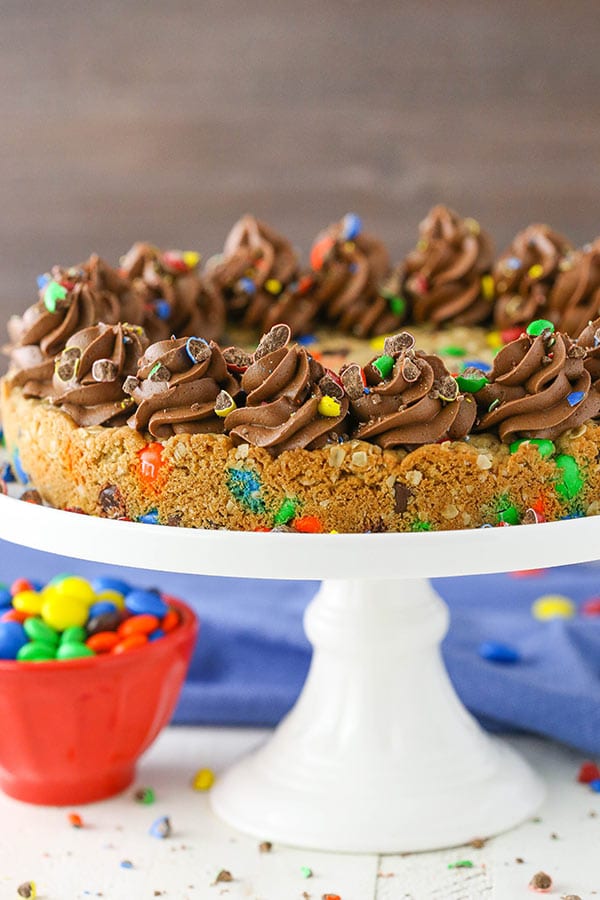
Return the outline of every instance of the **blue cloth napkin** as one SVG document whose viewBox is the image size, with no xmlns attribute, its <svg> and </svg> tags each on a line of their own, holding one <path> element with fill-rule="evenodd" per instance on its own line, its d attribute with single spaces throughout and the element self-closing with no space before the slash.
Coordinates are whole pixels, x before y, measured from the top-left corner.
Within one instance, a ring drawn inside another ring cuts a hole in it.
<svg viewBox="0 0 600 900">
<path fill-rule="evenodd" d="M 600 619 L 578 615 L 570 620 L 538 621 L 531 616 L 531 603 L 542 594 L 565 594 L 578 603 L 600 594 L 600 565 L 589 565 L 549 569 L 536 576 L 518 577 L 509 574 L 439 579 L 433 584 L 450 606 L 451 627 L 442 649 L 452 680 L 463 701 L 487 726 L 499 730 L 529 730 L 558 739 L 589 754 L 600 753 Z M 135 585 L 156 587 L 183 599 L 195 608 L 202 622 L 199 641 L 174 719 L 176 723 L 255 725 L 274 725 L 294 703 L 308 670 L 311 649 L 302 631 L 302 612 L 318 588 L 318 582 L 281 582 L 178 575 L 112 567 L 57 557 L 0 541 L 0 581 L 8 582 L 20 576 L 43 581 L 62 571 L 92 577 L 102 574 L 118 575 Z M 478 647 L 484 640 L 505 641 L 518 649 L 523 659 L 512 665 L 490 662 L 480 657 Z"/>
</svg>

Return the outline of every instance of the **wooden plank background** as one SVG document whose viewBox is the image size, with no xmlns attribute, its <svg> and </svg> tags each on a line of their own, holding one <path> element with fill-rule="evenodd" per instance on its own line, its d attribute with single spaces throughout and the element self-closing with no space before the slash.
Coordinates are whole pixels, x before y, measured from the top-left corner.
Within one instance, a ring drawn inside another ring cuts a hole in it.
<svg viewBox="0 0 600 900">
<path fill-rule="evenodd" d="M 432 203 L 444 200 L 491 228 L 500 250 L 518 228 L 534 220 L 548 221 L 580 243 L 600 233 L 599 137 L 600 15 L 595 0 L 519 0 L 456 2 L 233 0 L 110 0 L 40 3 L 33 0 L 0 0 L 0 159 L 2 318 L 35 298 L 35 276 L 55 262 L 75 263 L 95 249 L 113 261 L 136 239 L 144 237 L 163 245 L 217 252 L 234 218 L 248 209 L 266 217 L 305 251 L 316 231 L 350 208 L 362 213 L 370 228 L 386 238 L 396 258 L 413 244 L 417 224 Z"/>
</svg>

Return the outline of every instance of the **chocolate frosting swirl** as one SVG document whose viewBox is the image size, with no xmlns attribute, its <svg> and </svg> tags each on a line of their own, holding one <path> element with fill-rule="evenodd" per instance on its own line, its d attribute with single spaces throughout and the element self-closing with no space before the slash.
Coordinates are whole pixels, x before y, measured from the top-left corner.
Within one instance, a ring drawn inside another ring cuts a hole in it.
<svg viewBox="0 0 600 900">
<path fill-rule="evenodd" d="M 216 285 L 200 276 L 198 270 L 199 254 L 176 251 L 162 251 L 148 243 L 135 243 L 121 261 L 122 270 L 132 282 L 132 289 L 143 312 L 143 324 L 151 340 L 161 340 L 173 333 L 180 335 L 198 334 L 207 339 L 218 339 L 223 332 L 225 323 L 225 310 L 223 298 Z"/>
<path fill-rule="evenodd" d="M 518 438 L 536 438 L 553 440 L 568 429 L 576 427 L 600 413 L 600 395 L 592 384 L 590 373 L 585 368 L 586 351 L 562 333 L 553 334 L 549 329 L 536 336 L 524 335 L 504 347 L 495 358 L 488 383 L 475 394 L 480 415 L 477 431 L 497 430 L 501 440 L 509 443 Z"/>
<path fill-rule="evenodd" d="M 121 324 L 111 325 L 100 323 L 76 333 L 69 340 L 68 345 L 56 359 L 50 399 L 73 419 L 78 426 L 113 425 L 123 424 L 134 402 L 123 390 L 124 381 L 136 371 L 137 361 L 147 345 L 147 340 L 141 327 Z"/>
<path fill-rule="evenodd" d="M 567 239 L 544 224 L 532 224 L 516 235 L 511 245 L 495 264 L 494 271 L 495 290 L 497 296 L 494 307 L 494 321 L 497 328 L 506 329 L 516 326 L 526 326 L 530 322 L 545 315 L 548 294 L 560 272 L 560 265 L 572 247 Z"/>
<path fill-rule="evenodd" d="M 265 223 L 248 214 L 235 224 L 226 239 L 222 255 L 209 260 L 207 267 L 207 278 L 213 289 L 223 293 L 228 314 L 250 327 L 261 326 L 273 302 L 296 277 L 298 269 L 298 259 L 290 243 Z"/>
<path fill-rule="evenodd" d="M 493 252 L 490 238 L 473 219 L 463 219 L 455 212 L 444 206 L 435 206 L 419 226 L 420 238 L 417 247 L 405 260 L 406 272 L 405 289 L 412 302 L 414 321 L 418 323 L 431 322 L 435 324 L 450 323 L 467 326 L 481 323 L 491 317 L 493 293 L 486 289 L 487 280 L 481 281 L 491 273 Z"/>
<path fill-rule="evenodd" d="M 241 386 L 247 395 L 247 407 L 232 411 L 225 419 L 225 429 L 235 444 L 246 443 L 265 448 L 276 454 L 293 449 L 315 449 L 330 443 L 337 443 L 347 430 L 348 400 L 338 379 L 329 373 L 302 348 L 289 343 L 290 331 L 284 324 L 272 329 L 260 342 L 252 363 L 242 376 Z M 327 397 L 336 404 L 329 414 L 323 414 L 320 401 Z"/>
<path fill-rule="evenodd" d="M 389 276 L 390 262 L 387 249 L 381 241 L 363 232 L 361 219 L 354 214 L 347 214 L 338 222 L 331 225 L 317 236 L 311 251 L 311 265 L 315 283 L 312 294 L 323 315 L 340 329 L 362 337 L 384 333 L 399 325 L 402 319 L 393 313 L 388 299 L 381 291 L 382 282 Z"/>
<path fill-rule="evenodd" d="M 11 344 L 7 349 L 11 360 L 10 378 L 13 384 L 24 387 L 25 396 L 42 397 L 48 394 L 54 370 L 53 358 L 63 350 L 72 335 L 81 330 L 96 324 L 101 320 L 108 324 L 116 324 L 123 316 L 122 299 L 127 290 L 127 285 L 117 272 L 94 254 L 86 262 L 71 268 L 56 266 L 45 277 L 45 282 L 39 292 L 39 300 L 27 309 L 22 316 L 12 316 L 7 326 Z M 58 284 L 65 296 L 51 302 L 48 298 Z"/>
<path fill-rule="evenodd" d="M 561 263 L 561 271 L 549 295 L 547 318 L 553 322 L 557 328 L 571 335 L 577 335 L 588 323 L 600 314 L 600 237 L 591 244 L 567 256 Z"/>
<path fill-rule="evenodd" d="M 590 374 L 593 383 L 600 379 L 600 317 L 586 325 L 577 338 L 576 342 L 578 346 L 586 349 L 586 356 L 584 360 L 584 365 L 586 369 Z"/>
<path fill-rule="evenodd" d="M 223 390 L 233 399 L 239 394 L 239 383 L 229 372 L 220 348 L 214 343 L 196 337 L 184 338 L 156 342 L 148 347 L 139 361 L 137 377 L 128 379 L 124 388 L 139 405 L 127 424 L 141 432 L 147 431 L 156 439 L 165 439 L 175 434 L 186 433 L 191 434 L 222 433 L 224 419 L 215 413 L 216 400 Z"/>
<path fill-rule="evenodd" d="M 373 359 L 362 373 L 358 366 L 354 365 L 342 370 L 342 379 L 351 398 L 351 409 L 360 423 L 353 437 L 376 443 L 383 448 L 405 447 L 410 448 L 446 440 L 461 440 L 470 430 L 476 417 L 476 405 L 469 396 L 461 396 L 456 381 L 450 374 L 439 357 L 414 350 L 414 338 L 406 332 L 385 340 L 384 358 L 392 367 L 389 375 L 383 377 L 377 366 L 382 357 Z"/>
</svg>

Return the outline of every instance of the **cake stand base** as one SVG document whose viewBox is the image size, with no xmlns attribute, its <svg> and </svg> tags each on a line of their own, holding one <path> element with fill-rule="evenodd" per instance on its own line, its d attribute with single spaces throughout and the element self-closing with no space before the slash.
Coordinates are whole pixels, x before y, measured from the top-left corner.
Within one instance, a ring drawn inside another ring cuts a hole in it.
<svg viewBox="0 0 600 900">
<path fill-rule="evenodd" d="M 265 745 L 227 771 L 210 792 L 214 812 L 234 827 L 264 840 L 329 851 L 383 853 L 428 850 L 460 844 L 506 830 L 533 814 L 544 797 L 543 785 L 525 762 L 505 743 L 486 734 L 461 704 L 452 687 L 441 658 L 440 644 L 448 625 L 448 611 L 427 580 L 326 580 L 305 613 L 305 629 L 314 649 L 309 675 L 296 705 Z"/>
</svg>

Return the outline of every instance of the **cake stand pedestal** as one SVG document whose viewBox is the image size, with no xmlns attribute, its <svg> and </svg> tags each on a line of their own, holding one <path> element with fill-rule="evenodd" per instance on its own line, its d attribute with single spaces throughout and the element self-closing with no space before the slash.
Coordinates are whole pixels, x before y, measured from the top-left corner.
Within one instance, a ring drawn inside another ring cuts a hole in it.
<svg viewBox="0 0 600 900">
<path fill-rule="evenodd" d="M 193 530 L 104 520 L 36 506 L 0 496 L 0 537 L 39 549 L 119 565 L 202 574 L 278 578 L 323 578 L 323 585 L 306 611 L 305 628 L 314 649 L 309 675 L 297 703 L 264 746 L 240 761 L 220 778 L 210 794 L 214 811 L 234 827 L 263 839 L 329 851 L 394 852 L 434 849 L 492 835 L 511 827 L 533 814 L 543 798 L 544 788 L 530 767 L 504 742 L 485 733 L 461 704 L 451 685 L 441 659 L 440 644 L 448 625 L 447 609 L 424 576 L 460 575 L 596 560 L 600 525 L 598 518 L 476 531 L 367 535 L 304 535 Z"/>
</svg>

